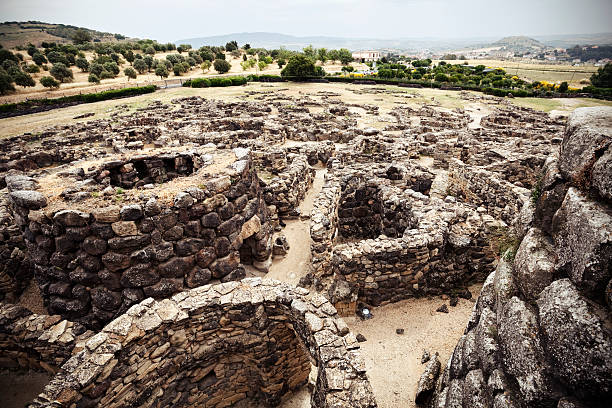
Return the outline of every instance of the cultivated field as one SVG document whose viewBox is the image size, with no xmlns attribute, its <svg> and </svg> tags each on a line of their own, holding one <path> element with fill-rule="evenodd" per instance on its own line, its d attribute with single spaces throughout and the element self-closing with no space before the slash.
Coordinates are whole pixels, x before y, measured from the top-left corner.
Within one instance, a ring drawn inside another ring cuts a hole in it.
<svg viewBox="0 0 612 408">
<path fill-rule="evenodd" d="M 550 63 L 546 64 L 539 61 L 514 61 L 478 59 L 465 61 L 461 60 L 445 61 L 451 64 L 462 64 L 466 62 L 471 65 L 482 65 L 493 68 L 500 67 L 505 69 L 507 73 L 519 76 L 522 79 L 530 81 L 545 81 L 557 83 L 567 81 L 570 87 L 581 88 L 586 85 L 580 83 L 580 81 L 589 79 L 591 75 L 597 71 L 598 67 L 591 65 L 576 66 L 565 64 L 554 64 Z"/>
</svg>

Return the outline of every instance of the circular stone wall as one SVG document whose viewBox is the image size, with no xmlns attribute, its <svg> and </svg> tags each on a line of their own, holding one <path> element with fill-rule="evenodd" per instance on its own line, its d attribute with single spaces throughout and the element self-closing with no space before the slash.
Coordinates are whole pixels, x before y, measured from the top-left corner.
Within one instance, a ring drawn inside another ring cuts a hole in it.
<svg viewBox="0 0 612 408">
<path fill-rule="evenodd" d="M 328 301 L 323 296 L 275 281 L 250 278 L 242 281 L 203 286 L 160 301 L 149 298 L 134 306 L 87 341 L 85 349 L 76 354 L 64 364 L 60 372 L 30 406 L 36 407 L 51 406 L 58 402 L 64 406 L 101 406 L 108 407 L 131 406 L 198 406 L 215 407 L 263 405 L 274 406 L 279 404 L 284 394 L 305 384 L 312 364 L 318 368 L 316 384 L 311 399 L 312 407 L 354 407 L 373 408 L 376 404 L 356 339 Z"/>
</svg>

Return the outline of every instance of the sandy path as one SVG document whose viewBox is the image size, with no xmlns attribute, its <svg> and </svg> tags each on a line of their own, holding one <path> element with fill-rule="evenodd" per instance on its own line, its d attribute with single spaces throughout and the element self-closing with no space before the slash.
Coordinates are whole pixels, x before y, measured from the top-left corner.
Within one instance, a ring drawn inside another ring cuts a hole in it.
<svg viewBox="0 0 612 408">
<path fill-rule="evenodd" d="M 368 374 L 379 408 L 415 407 L 414 399 L 417 382 L 424 368 L 420 361 L 424 348 L 433 355 L 437 351 L 440 355 L 440 360 L 444 366 L 462 334 L 474 304 L 473 300 L 459 299 L 459 304 L 455 307 L 449 307 L 450 314 L 434 312 L 440 305 L 448 302 L 437 297 L 427 298 L 411 299 L 373 309 L 374 318 L 364 321 L 356 317 L 345 317 L 345 321 L 355 335 L 361 333 L 368 341 L 361 343 L 361 353 L 365 360 Z M 474 299 L 478 296 L 481 286 L 481 284 L 470 287 Z M 406 332 L 402 335 L 396 334 L 396 328 L 403 328 Z"/>
<path fill-rule="evenodd" d="M 303 220 L 285 220 L 286 226 L 281 233 L 287 238 L 290 248 L 286 256 L 281 258 L 277 257 L 274 259 L 266 278 L 275 279 L 295 285 L 299 282 L 300 278 L 304 276 L 309 270 L 311 257 L 310 244 L 309 219 Z M 318 168 L 312 186 L 308 191 L 299 207 L 301 214 L 310 214 L 313 206 L 314 200 L 321 190 L 324 183 L 324 177 L 327 170 L 323 168 Z"/>
</svg>

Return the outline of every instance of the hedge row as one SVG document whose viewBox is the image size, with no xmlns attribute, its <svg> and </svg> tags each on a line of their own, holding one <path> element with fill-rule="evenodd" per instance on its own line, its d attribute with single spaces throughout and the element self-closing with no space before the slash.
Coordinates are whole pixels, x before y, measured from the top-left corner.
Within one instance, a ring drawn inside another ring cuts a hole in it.
<svg viewBox="0 0 612 408">
<path fill-rule="evenodd" d="M 157 89 L 155 85 L 149 85 L 141 87 L 135 87 L 104 91 L 96 93 L 74 95 L 50 99 L 38 99 L 0 105 L 0 114 L 8 114 L 15 113 L 24 114 L 29 112 L 27 111 L 43 110 L 64 105 L 72 105 L 76 104 L 97 102 L 106 100 L 139 95 L 153 92 Z"/>
<path fill-rule="evenodd" d="M 189 80 L 183 82 L 183 87 L 201 88 L 214 87 L 237 86 L 246 84 L 248 82 L 248 78 L 243 76 L 235 76 L 231 77 L 221 77 L 201 78 L 197 78 Z"/>
</svg>

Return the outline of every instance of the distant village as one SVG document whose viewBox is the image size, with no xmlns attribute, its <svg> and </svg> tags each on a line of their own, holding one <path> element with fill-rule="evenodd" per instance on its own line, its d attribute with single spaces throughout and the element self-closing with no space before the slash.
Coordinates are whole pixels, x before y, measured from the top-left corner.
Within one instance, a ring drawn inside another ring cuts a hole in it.
<svg viewBox="0 0 612 408">
<path fill-rule="evenodd" d="M 371 50 L 362 50 L 353 52 L 352 56 L 356 61 L 367 62 L 377 61 L 383 58 L 390 60 L 417 59 L 450 60 L 492 60 L 527 60 L 547 62 L 553 64 L 569 64 L 577 66 L 586 65 L 603 66 L 607 63 L 612 62 L 612 45 L 575 46 L 570 48 L 549 47 L 543 46 L 533 47 L 509 46 L 493 46 L 444 52 L 436 50 L 423 49 L 418 52 L 409 52 L 391 49 Z"/>
</svg>

